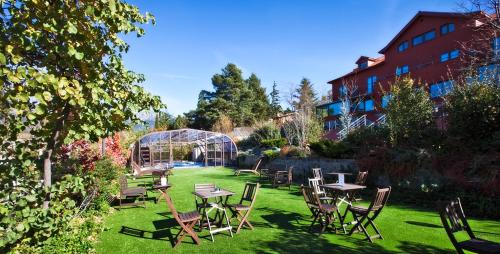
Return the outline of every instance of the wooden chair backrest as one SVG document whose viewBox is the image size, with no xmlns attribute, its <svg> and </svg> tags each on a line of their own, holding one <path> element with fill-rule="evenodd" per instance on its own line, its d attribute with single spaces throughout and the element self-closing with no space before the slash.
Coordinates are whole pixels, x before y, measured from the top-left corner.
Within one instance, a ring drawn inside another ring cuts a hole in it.
<svg viewBox="0 0 500 254">
<path fill-rule="evenodd" d="M 173 203 L 173 202 L 170 197 L 166 192 L 161 191 L 161 195 L 165 198 L 167 204 L 172 214 L 176 220 L 180 225 L 183 225 L 182 221 L 181 221 L 178 213 Z"/>
<path fill-rule="evenodd" d="M 253 164 L 252 170 L 257 171 L 262 161 L 262 158 L 259 158 L 254 165 Z"/>
<path fill-rule="evenodd" d="M 313 206 L 311 207 L 319 208 L 320 204 L 319 196 L 317 194 L 314 188 L 306 186 L 301 185 L 301 188 L 303 195 L 305 201 L 308 206 L 309 207 Z"/>
<path fill-rule="evenodd" d="M 356 178 L 355 183 L 355 184 L 360 185 L 365 185 L 367 179 L 368 173 L 368 171 L 359 171 Z"/>
<path fill-rule="evenodd" d="M 134 175 L 139 175 L 141 174 L 141 170 L 139 164 L 135 163 L 137 162 L 132 161 L 131 164 L 131 165 Z"/>
<path fill-rule="evenodd" d="M 322 185 L 324 181 L 324 180 L 322 172 L 322 169 L 320 168 L 312 168 L 313 178 L 315 178 L 320 179 L 321 183 Z"/>
<path fill-rule="evenodd" d="M 320 185 L 320 181 L 322 181 L 318 178 L 309 178 L 308 177 L 309 187 L 315 188 L 313 189 L 317 192 L 315 193 L 321 194 L 322 192 L 319 186 Z"/>
<path fill-rule="evenodd" d="M 250 207 L 253 207 L 258 190 L 260 188 L 260 184 L 258 183 L 253 183 L 247 182 L 245 186 L 245 188 L 241 198 L 240 203 L 241 204 L 245 201 L 251 202 Z"/>
<path fill-rule="evenodd" d="M 120 176 L 119 181 L 120 189 L 121 193 L 122 191 L 127 189 L 128 188 L 128 184 L 127 179 L 125 175 L 121 175 L 123 176 Z"/>
<path fill-rule="evenodd" d="M 195 184 L 194 186 L 194 190 L 197 191 L 201 191 L 208 190 L 213 191 L 215 188 L 215 184 L 211 183 L 207 183 L 209 184 Z"/>
<path fill-rule="evenodd" d="M 453 238 L 452 241 L 455 245 L 456 240 L 453 234 L 460 231 L 466 231 L 470 238 L 474 239 L 475 236 L 470 227 L 467 221 L 461 205 L 460 199 L 458 198 L 451 201 L 442 206 L 440 210 L 440 216 L 444 226 L 450 238 Z"/>
<path fill-rule="evenodd" d="M 371 203 L 369 207 L 369 211 L 375 212 L 376 214 L 380 213 L 380 212 L 386 204 L 389 197 L 391 191 L 391 187 L 386 187 L 388 188 L 377 188 L 377 192 L 375 194 L 374 198 Z M 376 216 L 377 215 L 373 216 L 376 217 Z"/>
<path fill-rule="evenodd" d="M 288 172 L 287 177 L 288 177 L 287 181 L 288 179 L 287 183 L 290 184 L 292 183 L 293 179 L 293 168 L 295 167 L 291 166 L 288 168 Z"/>
</svg>

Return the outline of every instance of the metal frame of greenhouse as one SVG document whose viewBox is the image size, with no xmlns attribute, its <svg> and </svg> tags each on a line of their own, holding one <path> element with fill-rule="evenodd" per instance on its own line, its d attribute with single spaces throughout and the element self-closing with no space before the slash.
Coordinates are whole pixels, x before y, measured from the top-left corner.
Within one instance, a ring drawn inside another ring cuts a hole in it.
<svg viewBox="0 0 500 254">
<path fill-rule="evenodd" d="M 153 167 L 162 164 L 172 164 L 180 159 L 175 158 L 174 148 L 182 147 L 187 147 L 191 148 L 191 161 L 203 163 L 204 166 L 228 166 L 235 165 L 238 151 L 236 144 L 230 137 L 224 134 L 215 132 L 193 129 L 180 129 L 176 130 L 161 131 L 149 133 L 139 138 L 133 145 L 132 149 L 131 160 L 142 167 Z"/>
</svg>

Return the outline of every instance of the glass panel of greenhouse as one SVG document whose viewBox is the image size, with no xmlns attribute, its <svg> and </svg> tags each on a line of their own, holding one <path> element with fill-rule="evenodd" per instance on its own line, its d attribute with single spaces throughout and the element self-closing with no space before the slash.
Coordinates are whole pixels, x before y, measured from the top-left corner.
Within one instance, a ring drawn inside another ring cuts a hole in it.
<svg viewBox="0 0 500 254">
<path fill-rule="evenodd" d="M 145 135 L 135 142 L 132 148 L 132 160 L 142 167 L 152 167 L 167 164 L 173 167 L 219 166 L 230 166 L 236 164 L 237 151 L 237 147 L 233 140 L 225 134 L 201 130 L 191 129 L 181 129 L 177 130 L 172 130 L 153 132 Z"/>
</svg>

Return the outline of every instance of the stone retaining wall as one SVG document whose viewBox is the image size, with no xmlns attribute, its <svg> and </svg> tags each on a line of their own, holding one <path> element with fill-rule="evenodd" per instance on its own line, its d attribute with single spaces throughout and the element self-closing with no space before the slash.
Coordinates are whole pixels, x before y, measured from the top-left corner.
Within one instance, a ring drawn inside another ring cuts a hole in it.
<svg viewBox="0 0 500 254">
<path fill-rule="evenodd" d="M 325 178 L 329 176 L 325 175 L 330 172 L 347 172 L 354 173 L 350 180 L 347 176 L 347 180 L 353 181 L 358 169 L 353 159 L 332 159 L 316 157 L 314 158 L 278 158 L 268 162 L 264 161 L 262 166 L 259 168 L 265 168 L 273 170 L 286 170 L 289 166 L 293 166 L 293 174 L 294 182 L 301 183 L 307 183 L 307 178 L 312 176 L 311 168 L 321 168 Z M 240 167 L 250 168 L 254 164 L 258 157 L 256 156 L 247 156 L 242 160 L 240 160 Z"/>
</svg>

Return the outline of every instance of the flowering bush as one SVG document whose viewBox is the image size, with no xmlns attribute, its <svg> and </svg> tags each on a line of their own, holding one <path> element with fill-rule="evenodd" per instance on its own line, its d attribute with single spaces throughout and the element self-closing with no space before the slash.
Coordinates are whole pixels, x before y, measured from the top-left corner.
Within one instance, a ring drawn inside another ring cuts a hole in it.
<svg viewBox="0 0 500 254">
<path fill-rule="evenodd" d="M 119 166 L 123 167 L 126 165 L 127 161 L 127 157 L 122 150 L 120 143 L 120 135 L 119 133 L 115 133 L 112 137 L 108 138 L 105 139 L 106 149 L 106 155 L 113 160 L 114 163 Z"/>
<path fill-rule="evenodd" d="M 88 141 L 83 140 L 79 140 L 67 145 L 63 145 L 60 150 L 55 159 L 55 163 L 59 168 L 60 173 L 72 173 L 77 172 L 81 167 L 82 174 L 91 171 L 95 168 L 95 163 L 100 157 L 99 153 L 94 149 Z"/>
</svg>

